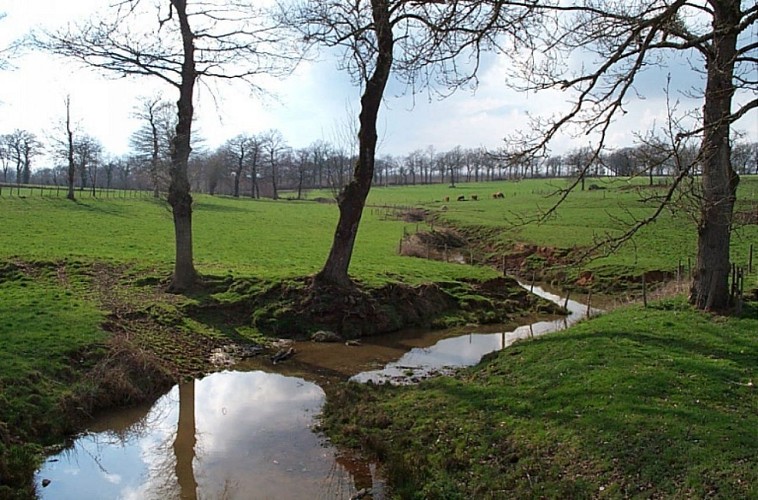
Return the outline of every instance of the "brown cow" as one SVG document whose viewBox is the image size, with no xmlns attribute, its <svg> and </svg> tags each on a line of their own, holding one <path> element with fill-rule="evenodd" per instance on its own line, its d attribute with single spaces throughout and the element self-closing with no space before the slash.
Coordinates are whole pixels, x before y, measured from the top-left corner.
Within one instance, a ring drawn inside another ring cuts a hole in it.
<svg viewBox="0 0 758 500">
<path fill-rule="evenodd" d="M 504 198 L 504 194 L 501 192 L 497 192 L 492 194 L 493 199 L 502 199 Z"/>
<path fill-rule="evenodd" d="M 450 197 L 449 196 L 445 196 L 447 197 L 444 197 L 444 202 L 448 203 L 450 201 Z"/>
<path fill-rule="evenodd" d="M 478 195 L 474 194 L 472 194 L 471 197 L 472 201 L 477 201 L 478 199 Z"/>
</svg>

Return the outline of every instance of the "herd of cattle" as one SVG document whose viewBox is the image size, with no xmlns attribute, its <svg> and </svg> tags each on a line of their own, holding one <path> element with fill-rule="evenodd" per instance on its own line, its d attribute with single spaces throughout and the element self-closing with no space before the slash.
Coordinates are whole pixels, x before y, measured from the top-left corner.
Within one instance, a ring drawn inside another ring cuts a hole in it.
<svg viewBox="0 0 758 500">
<path fill-rule="evenodd" d="M 501 192 L 497 192 L 492 194 L 492 198 L 495 199 L 502 199 L 506 196 Z M 466 199 L 465 195 L 459 195 L 456 200 L 459 201 L 466 201 Z M 478 199 L 478 195 L 474 194 L 471 195 L 471 200 L 473 201 L 477 201 Z M 450 202 L 450 198 L 449 196 L 444 198 L 444 202 Z"/>
</svg>

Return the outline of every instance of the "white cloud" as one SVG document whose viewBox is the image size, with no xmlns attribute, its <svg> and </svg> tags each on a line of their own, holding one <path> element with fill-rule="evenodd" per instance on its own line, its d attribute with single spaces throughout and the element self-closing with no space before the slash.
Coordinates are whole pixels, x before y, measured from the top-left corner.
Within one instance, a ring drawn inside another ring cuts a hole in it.
<svg viewBox="0 0 758 500">
<path fill-rule="evenodd" d="M 533 94 L 517 93 L 505 84 L 510 63 L 503 57 L 489 56 L 483 61 L 479 86 L 475 91 L 463 89 L 446 99 L 428 99 L 426 95 L 396 97 L 403 87 L 391 82 L 379 119 L 381 141 L 380 152 L 401 155 L 432 144 L 439 152 L 456 146 L 497 148 L 506 135 L 529 128 L 528 113 L 535 116 L 549 116 L 565 108 L 573 95 L 554 90 Z M 72 113 L 82 130 L 100 139 L 108 151 L 121 155 L 129 150 L 129 137 L 139 124 L 132 116 L 137 97 L 162 91 L 166 99 L 175 100 L 175 89 L 148 78 L 110 80 L 68 61 L 62 61 L 43 54 L 30 54 L 17 62 L 18 70 L 0 72 L 0 134 L 22 127 L 43 136 L 53 132 L 64 116 L 63 98 L 69 93 L 72 97 Z M 196 128 L 211 149 L 240 133 L 256 133 L 272 128 L 280 129 L 292 147 L 302 147 L 319 139 L 333 140 L 335 128 L 347 119 L 348 107 L 355 115 L 359 107 L 359 91 L 346 73 L 337 70 L 334 54 L 325 53 L 322 61 L 303 63 L 287 79 L 279 80 L 261 76 L 259 84 L 277 94 L 277 99 L 251 94 L 250 90 L 240 83 L 219 85 L 210 90 L 198 85 Z M 683 93 L 701 84 L 702 76 L 690 69 L 688 60 L 683 56 L 671 57 L 662 68 L 652 68 L 640 78 L 635 87 L 644 99 L 631 96 L 626 107 L 628 112 L 611 127 L 609 141 L 614 147 L 633 143 L 632 131 L 644 131 L 665 121 L 665 98 L 663 94 L 667 73 L 671 73 L 673 96 L 687 102 L 687 106 L 697 109 L 701 104 L 696 100 L 687 100 Z M 70 3 L 38 0 L 32 9 L 18 1 L 4 8 L 9 16 L 1 21 L 0 43 L 6 43 L 38 23 L 57 24 L 84 17 L 92 8 L 103 5 L 98 0 Z M 559 152 L 586 144 L 588 137 L 573 137 L 569 131 L 556 139 L 552 151 Z M 758 132 L 747 117 L 739 126 L 746 127 L 754 140 L 758 139 Z M 575 57 L 568 64 L 575 68 L 582 64 L 582 57 Z"/>
</svg>

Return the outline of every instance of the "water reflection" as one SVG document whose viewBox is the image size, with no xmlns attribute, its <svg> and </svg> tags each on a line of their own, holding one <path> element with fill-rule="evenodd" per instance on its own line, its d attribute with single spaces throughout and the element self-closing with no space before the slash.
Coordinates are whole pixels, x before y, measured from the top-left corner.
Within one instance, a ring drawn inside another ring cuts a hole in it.
<svg viewBox="0 0 758 500">
<path fill-rule="evenodd" d="M 193 462 L 195 458 L 196 433 L 195 418 L 195 380 L 179 385 L 179 413 L 176 437 L 174 441 L 173 448 L 176 463 L 175 470 L 181 499 L 196 500 L 198 485 L 194 473 Z"/>
<path fill-rule="evenodd" d="M 123 499 L 168 498 L 194 499 L 199 498 L 348 498 L 360 488 L 375 486 L 376 471 L 366 464 L 338 454 L 322 437 L 311 430 L 314 415 L 320 410 L 324 399 L 324 392 L 316 385 L 299 379 L 261 372 L 222 372 L 176 387 L 157 402 L 149 412 L 129 427 L 137 430 L 119 437 L 108 431 L 82 435 L 70 450 L 49 458 L 37 474 L 37 482 L 50 478 L 50 485 L 39 489 L 42 498 L 119 498 Z"/>
<path fill-rule="evenodd" d="M 590 308 L 574 300 L 565 301 L 562 297 L 535 286 L 532 290 L 534 294 L 565 307 L 570 314 L 551 321 L 543 321 L 521 326 L 511 331 L 496 333 L 472 333 L 462 336 L 443 339 L 429 347 L 411 349 L 396 361 L 389 363 L 381 369 L 363 372 L 353 376 L 351 381 L 401 384 L 412 383 L 436 374 L 447 372 L 455 368 L 474 365 L 480 361 L 483 356 L 491 352 L 503 349 L 518 340 L 542 335 L 564 329 L 588 315 L 598 314 L 601 310 Z M 532 289 L 522 284 L 523 288 Z"/>
<path fill-rule="evenodd" d="M 383 486 L 375 465 L 336 450 L 311 429 L 316 414 L 320 411 L 326 394 L 319 386 L 302 378 L 253 370 L 242 372 L 222 372 L 175 387 L 150 408 L 127 409 L 101 419 L 91 431 L 80 436 L 71 448 L 47 460 L 36 476 L 40 497 L 55 499 L 103 498 L 112 499 L 171 499 L 348 498 L 362 488 L 371 488 L 375 499 L 383 497 Z M 287 363 L 273 367 L 306 376 L 316 375 L 324 384 L 345 378 L 368 367 L 385 366 L 380 370 L 359 373 L 352 379 L 404 383 L 453 367 L 475 364 L 487 353 L 504 348 L 515 341 L 565 328 L 589 313 L 586 305 L 568 300 L 569 316 L 550 321 L 542 321 L 499 333 L 420 332 L 367 340 L 362 347 L 308 343 L 298 347 L 298 355 Z M 563 306 L 563 298 L 535 286 L 534 293 Z M 40 486 L 44 478 L 52 482 L 46 487 Z"/>
</svg>

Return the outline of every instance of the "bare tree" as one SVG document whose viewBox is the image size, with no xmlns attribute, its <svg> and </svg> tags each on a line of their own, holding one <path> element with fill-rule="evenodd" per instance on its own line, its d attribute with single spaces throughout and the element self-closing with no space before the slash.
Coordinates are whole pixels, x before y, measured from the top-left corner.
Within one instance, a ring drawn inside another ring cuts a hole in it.
<svg viewBox="0 0 758 500">
<path fill-rule="evenodd" d="M 80 179 L 80 190 L 86 189 L 88 179 L 92 181 L 91 184 L 92 195 L 95 196 L 95 185 L 97 174 L 97 167 L 99 163 L 102 152 L 102 147 L 98 140 L 86 134 L 81 134 L 73 143 L 73 149 L 74 159 Z"/>
<path fill-rule="evenodd" d="M 262 133 L 260 139 L 261 141 L 260 146 L 264 157 L 265 165 L 267 166 L 272 188 L 272 198 L 276 201 L 279 197 L 278 191 L 279 179 L 279 168 L 283 155 L 290 149 L 286 140 L 279 130 L 272 129 Z"/>
<path fill-rule="evenodd" d="M 176 115 L 174 105 L 159 95 L 142 98 L 133 115 L 142 121 L 142 126 L 132 134 L 130 140 L 131 146 L 135 152 L 135 156 L 147 164 L 150 178 L 153 185 L 153 196 L 158 199 L 163 183 L 163 177 L 167 175 L 166 168 L 170 162 L 171 145 L 176 129 Z"/>
<path fill-rule="evenodd" d="M 758 142 L 746 143 L 748 142 L 737 142 L 733 144 L 732 153 L 732 163 L 739 174 L 747 175 L 754 173 L 758 174 Z"/>
<path fill-rule="evenodd" d="M 232 174 L 234 177 L 234 187 L 233 196 L 238 199 L 240 195 L 240 182 L 249 169 L 252 183 L 251 192 L 254 198 L 257 187 L 257 168 L 259 161 L 261 150 L 261 140 L 256 136 L 250 136 L 245 134 L 241 134 L 229 140 L 224 144 L 223 149 L 225 154 L 233 165 L 232 170 Z"/>
<path fill-rule="evenodd" d="M 242 79 L 255 88 L 254 77 L 260 74 L 276 74 L 286 71 L 294 60 L 285 46 L 274 47 L 282 35 L 272 32 L 272 26 L 265 24 L 268 19 L 253 2 L 243 1 L 227 2 L 220 0 L 164 0 L 153 2 L 145 0 L 122 0 L 114 4 L 105 13 L 82 24 L 58 32 L 37 34 L 34 38 L 37 45 L 53 52 L 81 61 L 86 65 L 118 75 L 151 76 L 172 86 L 178 92 L 176 129 L 171 145 L 170 182 L 167 199 L 172 208 L 175 233 L 175 263 L 170 289 L 180 292 L 188 289 L 196 283 L 198 276 L 194 266 L 192 238 L 192 200 L 188 175 L 188 163 L 191 150 L 194 92 L 197 79 L 221 80 Z"/>
<path fill-rule="evenodd" d="M 546 146 L 560 130 L 572 125 L 587 133 L 595 134 L 594 157 L 600 156 L 611 122 L 623 115 L 627 101 L 633 96 L 641 74 L 650 67 L 662 63 L 671 52 L 690 53 L 690 64 L 705 76 L 705 87 L 702 93 L 703 111 L 700 123 L 676 134 L 673 140 L 698 136 L 700 144 L 697 162 L 684 166 L 651 216 L 635 222 L 628 233 L 613 243 L 629 239 L 639 227 L 656 219 L 683 182 L 695 169 L 700 169 L 700 215 L 698 225 L 698 252 L 689 301 L 698 308 L 722 310 L 729 306 L 728 278 L 730 271 L 729 251 L 733 211 L 739 179 L 730 162 L 730 132 L 733 124 L 757 108 L 755 66 L 758 59 L 758 46 L 752 36 L 758 17 L 758 3 L 735 0 L 654 0 L 630 2 L 607 2 L 585 0 L 541 6 L 546 15 L 545 25 L 550 28 L 532 32 L 533 55 L 540 56 L 522 61 L 527 90 L 555 88 L 574 90 L 576 98 L 567 113 L 533 124 L 534 135 L 517 138 L 519 152 L 543 154 Z M 574 73 L 567 74 L 564 62 L 581 53 L 591 53 L 596 57 Z M 734 101 L 735 93 L 740 93 L 744 99 Z M 580 175 L 574 186 L 584 177 Z"/>
<path fill-rule="evenodd" d="M 352 286 L 348 271 L 365 202 L 373 180 L 377 142 L 377 119 L 386 86 L 392 72 L 414 89 L 440 84 L 446 88 L 453 88 L 471 80 L 476 71 L 480 48 L 497 45 L 485 26 L 497 25 L 504 30 L 517 25 L 527 8 L 508 11 L 497 9 L 479 2 L 425 0 L 341 0 L 315 1 L 303 3 L 290 13 L 290 22 L 303 33 L 306 41 L 344 48 L 343 68 L 347 69 L 362 88 L 358 138 L 358 158 L 351 181 L 342 189 L 338 197 L 339 217 L 330 253 L 323 268 L 315 277 L 315 285 L 330 285 L 345 288 Z M 464 72 L 457 56 L 470 48 L 473 62 Z M 517 11 L 520 15 L 504 19 Z"/>
<path fill-rule="evenodd" d="M 74 186 L 74 182 L 76 165 L 74 158 L 74 136 L 71 121 L 71 100 L 69 95 L 65 98 L 66 114 L 65 125 L 66 137 L 65 146 L 66 144 L 65 154 L 67 161 L 67 181 L 68 189 L 67 198 L 72 201 L 75 201 Z"/>
<path fill-rule="evenodd" d="M 4 135 L 0 136 L 0 168 L 2 168 L 2 172 L 3 178 L 2 182 L 7 184 L 8 180 L 8 173 L 10 169 L 12 162 L 12 155 L 10 141 L 10 137 L 9 133 Z"/>
<path fill-rule="evenodd" d="M 41 145 L 34 134 L 26 130 L 16 129 L 11 133 L 4 136 L 5 150 L 7 157 L 7 162 L 15 165 L 15 181 L 17 186 L 29 183 L 31 175 L 31 166 L 32 158 L 40 153 Z"/>
</svg>

